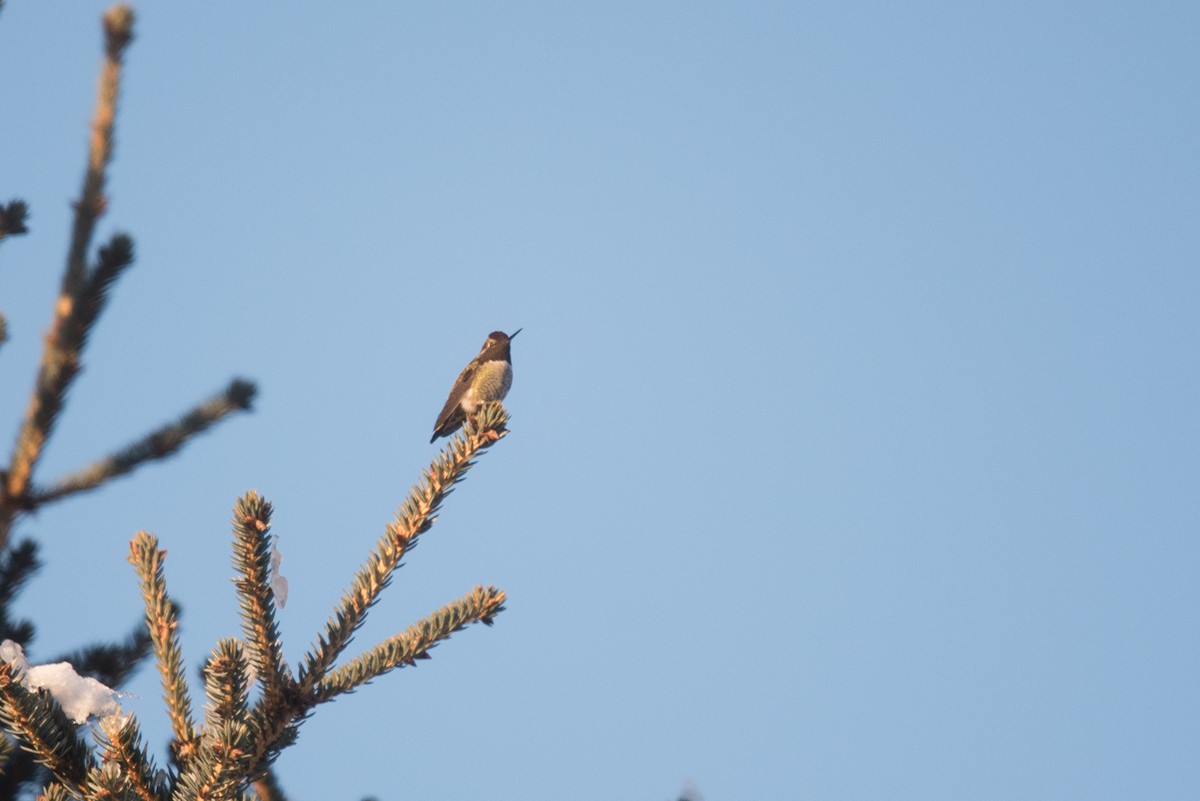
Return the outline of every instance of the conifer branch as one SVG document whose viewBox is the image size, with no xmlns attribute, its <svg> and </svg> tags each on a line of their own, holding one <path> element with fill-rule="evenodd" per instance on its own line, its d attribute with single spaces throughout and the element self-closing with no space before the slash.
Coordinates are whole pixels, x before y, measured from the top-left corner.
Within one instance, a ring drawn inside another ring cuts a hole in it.
<svg viewBox="0 0 1200 801">
<path fill-rule="evenodd" d="M 28 500 L 32 507 L 40 506 L 73 494 L 94 489 L 111 479 L 130 472 L 145 463 L 166 458 L 177 452 L 191 439 L 233 413 L 243 410 L 250 410 L 257 388 L 252 382 L 236 378 L 223 391 L 191 409 L 177 420 L 161 427 L 115 453 L 59 480 L 51 488 L 32 492 Z"/>
<path fill-rule="evenodd" d="M 237 501 L 234 511 L 234 563 L 238 576 L 235 580 L 240 602 L 243 631 L 247 643 L 249 660 L 262 687 L 262 696 L 251 711 L 244 727 L 248 734 L 238 747 L 249 752 L 247 759 L 248 775 L 254 776 L 271 764 L 282 749 L 296 740 L 298 725 L 309 709 L 294 691 L 294 681 L 284 661 L 275 612 L 274 592 L 270 583 L 270 534 L 271 504 L 255 492 L 249 492 Z"/>
<path fill-rule="evenodd" d="M 78 323 L 89 315 L 93 323 L 101 304 L 98 299 L 86 297 L 88 290 L 103 292 L 119 270 L 101 250 L 101 263 L 89 276 L 85 261 L 96 222 L 105 209 L 104 188 L 107 168 L 112 156 L 114 127 L 123 53 L 132 38 L 133 12 L 127 5 L 117 5 L 104 14 L 103 21 L 105 36 L 105 60 L 102 66 L 86 171 L 80 198 L 75 204 L 75 218 L 66 267 L 51 329 L 47 337 L 36 389 L 14 451 L 5 488 L 8 501 L 23 499 L 30 482 L 32 471 L 64 399 L 66 391 L 79 369 L 78 356 L 88 329 Z M 0 547 L 6 542 L 14 512 L 0 515 Z M 129 244 L 128 255 L 132 260 L 132 249 L 128 237 L 119 237 Z M 90 315 L 80 307 L 93 307 Z"/>
<path fill-rule="evenodd" d="M 10 609 L 23 586 L 41 566 L 37 554 L 37 545 L 32 539 L 25 539 L 0 552 L 0 639 L 10 639 L 16 642 L 27 644 L 32 641 L 35 632 L 32 622 L 25 620 L 11 620 Z"/>
<path fill-rule="evenodd" d="M 129 560 L 137 572 L 146 609 L 146 623 L 160 675 L 164 698 L 175 739 L 172 745 L 173 756 L 179 764 L 185 765 L 196 752 L 198 741 L 179 640 L 177 608 L 167 595 L 163 567 L 166 551 L 159 551 L 157 537 L 142 530 L 131 541 Z"/>
<path fill-rule="evenodd" d="M 55 314 L 44 346 L 38 379 L 0 491 L 0 547 L 5 546 L 16 514 L 24 511 L 33 471 L 63 404 L 69 386 L 80 370 L 79 356 L 90 327 L 103 305 L 104 294 L 116 277 L 132 260 L 132 242 L 125 235 L 115 235 L 109 247 L 100 249 L 99 264 L 89 273 L 85 262 L 96 221 L 106 206 L 104 194 L 106 170 L 112 156 L 113 134 L 123 54 L 132 37 L 133 14 L 128 5 L 116 5 L 102 16 L 105 35 L 105 60 L 102 67 L 88 159 L 81 196 L 76 203 L 72 239 Z"/>
<path fill-rule="evenodd" d="M 240 792 L 239 788 L 247 783 L 251 757 L 249 729 L 245 726 L 231 723 L 220 727 L 207 727 L 196 759 L 179 775 L 173 797 L 177 801 L 224 801 Z"/>
<path fill-rule="evenodd" d="M 38 545 L 34 540 L 26 538 L 18 542 L 0 554 L 0 598 L 7 602 L 14 598 L 24 585 L 41 566 L 37 556 Z"/>
<path fill-rule="evenodd" d="M 436 611 L 425 619 L 411 625 L 407 630 L 388 639 L 346 664 L 334 670 L 316 687 L 315 698 L 318 703 L 328 701 L 396 668 L 408 665 L 415 666 L 417 660 L 430 658 L 429 650 L 469 624 L 480 622 L 491 626 L 495 615 L 504 610 L 505 592 L 495 587 L 477 586 L 468 594 Z"/>
<path fill-rule="evenodd" d="M 6 478 L 6 485 L 0 492 L 0 546 L 6 544 L 11 525 L 17 514 L 31 508 L 28 497 L 33 471 L 63 407 L 69 387 L 81 369 L 80 357 L 91 328 L 104 306 L 108 290 L 119 275 L 133 260 L 133 244 L 127 236 L 119 234 L 113 237 L 108 246 L 100 249 L 97 264 L 73 283 L 69 294 L 64 280 L 64 290 L 60 296 L 51 330 L 46 337 L 36 385 L 14 448 Z"/>
<path fill-rule="evenodd" d="M 83 283 L 85 272 L 85 260 L 96 222 L 106 209 L 107 199 L 104 194 L 107 168 L 112 158 L 114 139 L 114 130 L 124 51 L 132 40 L 134 16 L 129 5 L 119 4 L 109 9 L 102 18 L 105 36 L 105 60 L 102 66 L 98 89 L 98 96 L 92 124 L 88 162 L 80 198 L 75 205 L 75 217 L 66 273 L 63 284 L 62 300 L 69 301 L 75 297 L 77 286 Z"/>
<path fill-rule="evenodd" d="M 279 632 L 275 617 L 274 593 L 270 585 L 270 534 L 271 504 L 252 490 L 240 498 L 234 508 L 234 565 L 238 575 L 235 581 L 240 600 L 242 624 L 249 650 L 249 657 L 263 689 L 262 705 L 274 705 L 290 686 L 292 681 L 283 658 Z"/>
<path fill-rule="evenodd" d="M 485 405 L 444 448 L 410 492 L 367 561 L 356 575 L 350 588 L 343 595 L 341 604 L 329 621 L 315 648 L 307 655 L 298 680 L 300 693 L 311 693 L 348 644 L 355 631 L 362 625 L 367 611 L 376 601 L 380 592 L 387 586 L 407 551 L 414 547 L 419 536 L 431 527 L 442 502 L 473 465 L 476 457 L 506 435 L 507 412 L 500 403 L 490 403 Z"/>
<path fill-rule="evenodd" d="M 285 702 L 269 707 L 261 703 L 256 704 L 250 715 L 249 728 L 253 735 L 250 741 L 252 756 L 248 763 L 247 776 L 257 777 L 270 767 L 281 752 L 297 740 L 299 726 L 308 715 L 313 705 L 310 699 L 291 693 Z"/>
<path fill-rule="evenodd" d="M 76 727 L 59 705 L 48 693 L 32 692 L 21 685 L 11 663 L 0 661 L 0 718 L 8 732 L 33 754 L 36 760 L 48 768 L 53 776 L 74 794 L 83 794 L 89 772 L 95 765 L 89 746 L 77 735 Z"/>
<path fill-rule="evenodd" d="M 100 741 L 103 747 L 102 769 L 119 768 L 118 776 L 122 781 L 118 786 L 122 794 L 137 801 L 167 801 L 166 789 L 159 780 L 157 771 L 144 746 L 136 719 L 132 714 L 107 716 L 100 721 Z"/>
<path fill-rule="evenodd" d="M 206 707 L 206 728 L 220 727 L 231 723 L 245 726 L 248 716 L 248 690 L 249 664 L 240 641 L 232 638 L 226 638 L 219 642 L 204 671 L 208 703 Z"/>
<path fill-rule="evenodd" d="M 134 261 L 134 242 L 128 234 L 118 233 L 112 236 L 107 244 L 99 248 L 96 262 L 85 278 L 82 291 L 78 295 L 77 315 L 69 321 L 76 330 L 71 332 L 71 341 L 77 341 L 81 349 L 95 323 L 106 306 L 110 291 L 118 278 Z"/>
</svg>

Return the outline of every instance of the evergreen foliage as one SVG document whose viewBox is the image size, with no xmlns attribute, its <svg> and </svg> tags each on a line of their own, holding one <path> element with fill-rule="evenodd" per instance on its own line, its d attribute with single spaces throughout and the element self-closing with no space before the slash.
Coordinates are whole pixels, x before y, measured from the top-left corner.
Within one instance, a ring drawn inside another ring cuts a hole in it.
<svg viewBox="0 0 1200 801">
<path fill-rule="evenodd" d="M 197 714 L 179 640 L 180 609 L 167 592 L 164 551 L 153 533 L 137 532 L 128 553 L 142 591 L 145 619 L 122 640 L 83 646 L 59 659 L 109 686 L 120 685 L 153 653 L 172 730 L 168 766 L 157 768 L 148 754 L 136 716 L 113 713 L 97 719 L 91 743 L 51 693 L 26 686 L 20 665 L 0 657 L 0 800 L 37 794 L 38 799 L 126 799 L 141 801 L 252 799 L 283 801 L 286 797 L 271 767 L 281 750 L 296 740 L 300 724 L 318 707 L 392 670 L 426 659 L 434 646 L 473 622 L 489 625 L 504 607 L 505 593 L 495 587 L 478 587 L 356 657 L 339 663 L 349 642 L 407 554 L 432 524 L 442 502 L 485 450 L 506 436 L 507 411 L 498 403 L 484 405 L 427 468 L 348 587 L 313 646 L 294 670 L 283 658 L 271 572 L 271 503 L 252 491 L 237 500 L 233 515 L 233 556 L 243 635 L 220 640 L 202 669 L 204 708 Z M 37 483 L 37 466 L 80 369 L 87 341 L 118 279 L 134 262 L 134 242 L 126 233 L 113 234 L 88 263 L 95 227 L 108 206 L 104 190 L 112 150 L 123 57 L 133 37 L 133 11 L 119 4 L 103 15 L 104 55 L 84 183 L 76 203 L 68 257 L 33 391 L 8 464 L 0 468 L 0 637 L 28 647 L 37 632 L 33 622 L 12 617 L 12 601 L 39 568 L 37 543 L 12 537 L 22 518 L 52 503 L 97 488 L 148 463 L 174 454 L 199 434 L 253 404 L 256 386 L 234 378 L 223 391 L 123 448 L 48 484 Z M 0 240 L 26 233 L 27 204 L 17 199 L 0 206 Z M 0 316 L 0 345 L 6 331 Z"/>
</svg>

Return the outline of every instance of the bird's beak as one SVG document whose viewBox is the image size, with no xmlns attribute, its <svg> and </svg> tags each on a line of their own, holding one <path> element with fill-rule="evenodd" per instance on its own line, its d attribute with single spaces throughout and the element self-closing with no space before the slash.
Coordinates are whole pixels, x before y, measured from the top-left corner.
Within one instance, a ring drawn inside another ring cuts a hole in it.
<svg viewBox="0 0 1200 801">
<path fill-rule="evenodd" d="M 514 338 L 524 329 L 522 328 L 509 335 L 510 340 Z"/>
</svg>

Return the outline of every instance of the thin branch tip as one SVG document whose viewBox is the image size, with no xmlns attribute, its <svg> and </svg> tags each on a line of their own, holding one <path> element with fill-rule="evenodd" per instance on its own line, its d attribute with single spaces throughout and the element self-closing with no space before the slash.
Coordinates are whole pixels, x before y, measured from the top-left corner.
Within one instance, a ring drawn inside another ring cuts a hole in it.
<svg viewBox="0 0 1200 801">
<path fill-rule="evenodd" d="M 253 402 L 258 392 L 258 386 L 252 381 L 236 377 L 230 384 L 225 393 L 227 399 L 231 405 L 241 410 L 252 410 Z"/>
<path fill-rule="evenodd" d="M 118 269 L 134 262 L 134 242 L 130 235 L 123 233 L 116 233 L 109 241 L 107 245 L 102 246 L 99 250 L 99 267 L 107 267 L 111 269 Z"/>
<path fill-rule="evenodd" d="M 0 240 L 6 236 L 24 234 L 28 232 L 27 224 L 28 210 L 27 204 L 21 200 L 14 200 L 5 205 L 0 207 Z"/>
<path fill-rule="evenodd" d="M 131 6 L 123 3 L 112 6 L 102 17 L 105 35 L 106 47 L 106 54 L 110 59 L 119 60 L 125 49 L 134 38 L 133 27 L 135 19 L 135 15 Z"/>
</svg>

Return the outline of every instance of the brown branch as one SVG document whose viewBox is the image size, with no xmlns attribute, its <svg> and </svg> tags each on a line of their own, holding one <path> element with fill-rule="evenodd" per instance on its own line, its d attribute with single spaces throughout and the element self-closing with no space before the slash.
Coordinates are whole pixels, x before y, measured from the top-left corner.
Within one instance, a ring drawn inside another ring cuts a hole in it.
<svg viewBox="0 0 1200 801">
<path fill-rule="evenodd" d="M 387 586 L 405 554 L 414 546 L 419 536 L 431 527 L 442 502 L 473 465 L 475 457 L 506 435 L 507 413 L 501 404 L 493 403 L 483 407 L 448 444 L 424 473 L 423 480 L 414 486 L 367 561 L 358 572 L 314 649 L 306 658 L 299 677 L 299 689 L 302 694 L 310 694 L 347 645 L 356 630 L 362 625 L 367 611 L 376 601 L 380 592 Z"/>
<path fill-rule="evenodd" d="M 146 611 L 146 622 L 151 638 L 162 685 L 164 698 L 175 739 L 171 749 L 178 764 L 185 765 L 195 755 L 199 740 L 195 725 L 179 640 L 177 609 L 167 594 L 163 569 L 166 552 L 158 550 L 157 537 L 142 530 L 131 541 L 129 561 L 134 565 L 140 582 Z"/>
<path fill-rule="evenodd" d="M 124 51 L 133 38 L 134 13 L 129 5 L 119 4 L 109 9 L 102 18 L 105 35 L 105 57 L 99 81 L 97 102 L 92 122 L 88 163 L 80 198 L 75 205 L 75 217 L 66 273 L 63 284 L 63 297 L 72 297 L 84 278 L 86 256 L 96 222 L 106 209 L 107 199 L 104 194 L 107 167 L 112 157 L 114 142 L 113 135 L 117 108 Z"/>
<path fill-rule="evenodd" d="M 36 465 L 71 384 L 80 369 L 79 354 L 90 327 L 100 309 L 105 290 L 119 271 L 132 260 L 132 244 L 127 237 L 114 237 L 111 247 L 100 251 L 100 265 L 89 275 L 85 261 L 97 220 L 107 205 L 104 193 L 106 170 L 113 153 L 113 135 L 124 50 L 132 39 L 133 13 L 128 5 L 117 5 L 104 14 L 105 52 L 92 127 L 88 163 L 79 200 L 75 204 L 75 218 L 67 262 L 51 328 L 46 337 L 38 379 L 0 491 L 0 548 L 6 544 L 14 518 L 26 509 L 25 500 Z"/>
<path fill-rule="evenodd" d="M 235 412 L 250 409 L 257 387 L 251 382 L 236 378 L 224 391 L 191 409 L 177 420 L 161 427 L 121 450 L 77 472 L 64 477 L 48 489 L 31 491 L 28 498 L 29 508 L 36 508 L 71 495 L 96 489 L 107 481 L 130 472 L 146 463 L 167 458 L 177 452 L 194 437 Z"/>
<path fill-rule="evenodd" d="M 482 622 L 491 626 L 495 615 L 504 610 L 505 592 L 497 588 L 477 586 L 470 593 L 438 610 L 426 618 L 410 626 L 407 630 L 388 639 L 333 672 L 317 686 L 315 696 L 318 703 L 326 702 L 396 668 L 416 664 L 416 660 L 430 658 L 428 652 L 439 643 L 471 623 Z"/>
<path fill-rule="evenodd" d="M 292 679 L 283 657 L 278 627 L 276 622 L 274 593 L 270 585 L 270 540 L 269 535 L 272 505 L 252 490 L 238 500 L 234 510 L 234 565 L 239 575 L 234 579 L 240 601 L 243 630 L 248 647 L 250 660 L 261 683 L 263 694 L 260 705 L 274 706 L 291 686 Z"/>
<path fill-rule="evenodd" d="M 138 801 L 165 801 L 165 789 L 157 779 L 157 771 L 144 746 L 136 719 L 133 715 L 106 717 L 99 722 L 100 738 L 104 748 L 102 759 L 107 763 L 114 764 L 120 768 L 121 789 L 125 791 L 122 796 L 127 798 L 131 796 Z"/>
</svg>

